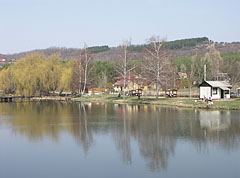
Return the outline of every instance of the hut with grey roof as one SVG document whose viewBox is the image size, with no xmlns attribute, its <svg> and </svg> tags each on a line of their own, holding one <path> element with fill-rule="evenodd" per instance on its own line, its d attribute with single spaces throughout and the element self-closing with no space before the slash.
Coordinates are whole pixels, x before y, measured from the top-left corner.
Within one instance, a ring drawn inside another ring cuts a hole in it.
<svg viewBox="0 0 240 178">
<path fill-rule="evenodd" d="M 214 100 L 223 99 L 229 99 L 230 97 L 230 90 L 232 87 L 228 82 L 224 81 L 204 81 L 199 85 L 200 89 L 200 99 L 210 99 Z"/>
</svg>

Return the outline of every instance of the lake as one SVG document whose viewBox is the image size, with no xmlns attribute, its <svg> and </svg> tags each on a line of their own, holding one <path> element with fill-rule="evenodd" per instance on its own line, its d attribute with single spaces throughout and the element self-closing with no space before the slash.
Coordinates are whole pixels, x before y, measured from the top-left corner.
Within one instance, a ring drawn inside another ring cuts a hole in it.
<svg viewBox="0 0 240 178">
<path fill-rule="evenodd" d="M 157 178 L 161 177 L 168 178 L 202 178 L 206 177 L 215 178 L 236 178 L 240 176 L 240 111 L 216 111 L 185 109 L 145 105 L 127 105 L 92 103 L 41 102 L 22 102 L 20 103 L 0 103 L 0 178 L 121 178 Z"/>
</svg>

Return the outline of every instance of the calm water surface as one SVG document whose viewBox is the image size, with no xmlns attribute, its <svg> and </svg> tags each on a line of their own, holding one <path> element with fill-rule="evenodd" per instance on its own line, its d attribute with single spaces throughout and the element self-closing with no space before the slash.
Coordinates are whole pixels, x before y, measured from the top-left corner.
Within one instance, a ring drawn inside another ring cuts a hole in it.
<svg viewBox="0 0 240 178">
<path fill-rule="evenodd" d="M 191 110 L 150 106 L 127 105 L 88 103 L 57 103 L 53 102 L 31 103 L 0 103 L 0 178 L 119 178 L 150 178 L 154 177 L 175 178 L 201 178 L 205 177 L 218 178 L 240 178 L 240 112 L 232 111 L 221 111 Z"/>
</svg>

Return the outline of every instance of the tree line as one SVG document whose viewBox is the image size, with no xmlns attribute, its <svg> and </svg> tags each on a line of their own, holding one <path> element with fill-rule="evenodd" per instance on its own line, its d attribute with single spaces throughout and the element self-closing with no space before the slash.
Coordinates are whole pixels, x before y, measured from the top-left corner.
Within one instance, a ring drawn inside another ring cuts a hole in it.
<svg viewBox="0 0 240 178">
<path fill-rule="evenodd" d="M 200 43 L 205 42 L 209 42 L 209 39 L 207 37 L 203 37 L 201 38 L 197 38 L 183 39 L 179 40 L 171 41 L 166 42 L 166 44 L 167 48 L 172 49 L 180 49 L 184 47 L 193 47 Z M 149 48 L 152 46 L 148 44 L 144 44 L 142 45 L 132 45 L 131 48 L 132 51 L 139 52 L 143 51 L 147 48 Z"/>
<path fill-rule="evenodd" d="M 150 83 L 155 84 L 156 96 L 158 99 L 158 94 L 161 89 L 175 88 L 178 78 L 178 72 L 183 72 L 188 74 L 187 81 L 191 97 L 191 88 L 195 85 L 197 85 L 203 81 L 203 66 L 207 65 L 207 80 L 217 80 L 218 74 L 225 73 L 232 84 L 236 86 L 240 84 L 240 53 L 221 54 L 215 48 L 213 43 L 209 48 L 208 52 L 203 56 L 194 55 L 194 56 L 182 58 L 174 58 L 169 52 L 169 45 L 166 41 L 155 36 L 148 39 L 146 48 L 141 53 L 142 58 L 139 60 L 134 59 L 131 42 L 129 39 L 120 46 L 121 50 L 115 56 L 114 62 L 105 61 L 105 62 L 94 60 L 94 52 L 85 45 L 83 49 L 79 53 L 78 58 L 72 60 L 64 61 L 60 59 L 60 55 L 56 54 L 50 56 L 46 56 L 40 53 L 33 53 L 17 61 L 13 64 L 2 68 L 0 72 L 0 91 L 2 95 L 11 94 L 26 96 L 43 96 L 53 92 L 61 92 L 66 91 L 78 93 L 80 95 L 84 94 L 87 88 L 99 87 L 100 88 L 111 88 L 115 81 L 115 77 L 120 75 L 123 76 L 123 93 L 125 93 L 127 75 L 134 74 L 140 76 Z M 107 50 L 107 46 L 97 50 Z"/>
</svg>

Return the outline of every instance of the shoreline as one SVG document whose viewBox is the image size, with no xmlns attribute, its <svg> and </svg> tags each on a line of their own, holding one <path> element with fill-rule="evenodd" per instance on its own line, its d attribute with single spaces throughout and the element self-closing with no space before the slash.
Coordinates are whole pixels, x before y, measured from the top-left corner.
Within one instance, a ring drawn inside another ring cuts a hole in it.
<svg viewBox="0 0 240 178">
<path fill-rule="evenodd" d="M 177 107 L 181 108 L 198 109 L 220 110 L 240 110 L 240 99 L 238 98 L 234 98 L 226 100 L 219 100 L 213 101 L 213 105 L 208 105 L 207 103 L 202 101 L 197 98 L 189 98 L 185 97 L 171 98 L 159 97 L 159 99 L 154 98 L 156 97 L 146 96 L 142 96 L 139 100 L 138 98 L 133 96 L 129 97 L 125 97 L 125 99 L 121 98 L 118 98 L 117 95 L 92 95 L 94 96 L 82 97 L 69 97 L 55 96 L 33 97 L 29 99 L 25 100 L 26 101 L 50 101 L 71 102 L 91 102 L 121 104 L 128 104 L 149 105 L 157 105 L 162 106 Z M 24 100 L 20 100 L 19 102 L 20 102 Z"/>
<path fill-rule="evenodd" d="M 236 98 L 227 100 L 223 100 L 213 101 L 213 105 L 208 105 L 207 103 L 202 101 L 197 98 L 175 98 L 171 98 L 159 97 L 159 99 L 155 99 L 154 97 L 143 97 L 139 100 L 135 97 L 126 97 L 125 99 L 121 98 L 117 98 L 117 96 L 113 97 L 100 96 L 96 97 L 85 97 L 73 98 L 72 101 L 75 102 L 97 102 L 104 103 L 125 104 L 133 104 L 150 105 L 154 105 L 165 106 L 174 107 L 185 108 L 200 109 L 221 110 L 240 110 L 240 99 Z"/>
</svg>

